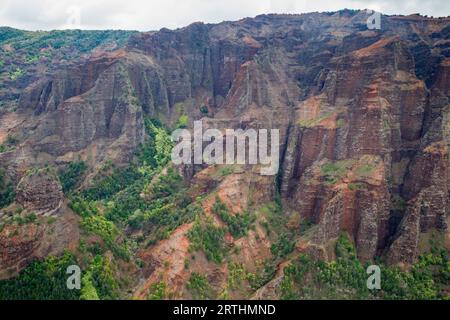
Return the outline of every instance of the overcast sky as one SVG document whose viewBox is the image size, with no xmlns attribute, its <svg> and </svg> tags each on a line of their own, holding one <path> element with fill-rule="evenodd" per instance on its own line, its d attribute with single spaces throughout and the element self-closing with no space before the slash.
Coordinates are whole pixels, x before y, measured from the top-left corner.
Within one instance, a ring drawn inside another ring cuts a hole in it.
<svg viewBox="0 0 450 320">
<path fill-rule="evenodd" d="M 362 9 L 368 8 L 388 14 L 403 14 L 418 13 L 435 17 L 450 15 L 450 0 L 444 0 L 0 0 L 0 26 L 8 26 L 30 30 L 45 30 L 75 28 L 88 29 L 128 29 L 145 31 L 152 30 L 158 30 L 163 27 L 172 28 L 181 27 L 197 21 L 216 23 L 226 20 L 236 20 L 246 17 L 251 17 L 264 13 L 301 13 L 315 11 L 335 11 L 343 8 Z"/>
</svg>

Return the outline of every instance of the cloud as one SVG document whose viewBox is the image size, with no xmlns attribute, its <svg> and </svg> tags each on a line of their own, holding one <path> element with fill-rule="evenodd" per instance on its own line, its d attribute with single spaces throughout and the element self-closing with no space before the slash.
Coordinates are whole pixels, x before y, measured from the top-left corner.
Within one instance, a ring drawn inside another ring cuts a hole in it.
<svg viewBox="0 0 450 320">
<path fill-rule="evenodd" d="M 317 0 L 313 1 L 283 0 L 156 0 L 39 0 L 32 1 L 26 0 L 0 0 L 0 24 L 28 30 L 45 30 L 71 28 L 92 29 L 129 29 L 145 31 L 150 30 L 157 30 L 163 27 L 175 28 L 184 26 L 196 21 L 215 23 L 227 20 L 235 20 L 264 13 L 301 13 L 315 11 L 335 11 L 343 8 L 362 9 L 368 8 L 390 14 L 401 14 L 420 13 L 435 16 L 444 16 L 450 14 L 450 2 L 446 0 L 411 0 L 407 1 L 397 0 Z"/>
</svg>

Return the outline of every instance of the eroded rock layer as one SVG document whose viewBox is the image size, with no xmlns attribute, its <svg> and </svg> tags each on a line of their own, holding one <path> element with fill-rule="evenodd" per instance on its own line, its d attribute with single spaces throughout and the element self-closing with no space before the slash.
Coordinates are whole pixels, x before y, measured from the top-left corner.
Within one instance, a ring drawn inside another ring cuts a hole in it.
<svg viewBox="0 0 450 320">
<path fill-rule="evenodd" d="M 16 113 L 0 116 L 0 124 L 19 139 L 17 148 L 0 153 L 0 164 L 18 185 L 17 202 L 35 210 L 56 208 L 61 190 L 49 177 L 27 177 L 26 172 L 31 166 L 63 165 L 80 158 L 88 162 L 93 175 L 107 159 L 119 165 L 128 163 L 145 137 L 144 118 L 156 118 L 173 129 L 181 115 L 187 115 L 190 123 L 203 118 L 206 127 L 222 129 L 255 128 L 279 129 L 281 138 L 281 168 L 276 178 L 249 174 L 244 182 L 235 171 L 218 187 L 224 201 L 243 210 L 252 202 L 265 203 L 280 195 L 285 209 L 284 214 L 293 220 L 306 221 L 314 226 L 310 235 L 299 240 L 296 248 L 326 260 L 334 259 L 327 247 L 344 231 L 350 235 L 356 246 L 358 257 L 365 262 L 381 255 L 391 263 L 412 263 L 418 258 L 420 234 L 436 229 L 446 233 L 449 208 L 450 83 L 449 18 L 434 19 L 417 16 L 404 17 L 382 16 L 381 30 L 369 30 L 366 25 L 367 13 L 344 11 L 334 13 L 314 13 L 302 15 L 270 15 L 213 25 L 196 23 L 183 29 L 134 34 L 124 48 L 57 71 L 33 83 L 22 92 Z M 186 280 L 182 264 L 188 255 L 186 233 L 193 225 L 186 224 L 151 250 L 143 250 L 138 254 L 145 262 L 146 281 L 136 293 L 142 298 L 159 271 L 164 272 L 164 261 L 169 259 L 172 266 L 164 278 L 179 289 Z M 244 263 L 266 255 L 269 247 L 263 231 L 256 229 L 242 246 Z M 209 189 L 214 182 L 204 178 L 206 168 L 185 168 L 185 177 L 193 189 Z M 39 230 L 29 229 L 30 240 L 13 247 L 22 247 L 25 257 L 36 247 L 34 239 L 39 237 Z M 208 264 L 205 270 L 214 275 L 216 284 L 226 271 Z M 1 258 L 8 266 L 16 253 L 4 248 Z M 6 141 L 7 134 L 0 134 L 0 143 Z M 34 193 L 32 183 L 43 187 Z"/>
</svg>

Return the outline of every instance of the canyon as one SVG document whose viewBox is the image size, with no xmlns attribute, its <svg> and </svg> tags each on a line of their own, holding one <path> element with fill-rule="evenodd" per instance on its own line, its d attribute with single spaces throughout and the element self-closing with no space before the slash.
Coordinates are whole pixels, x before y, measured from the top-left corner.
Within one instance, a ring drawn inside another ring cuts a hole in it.
<svg viewBox="0 0 450 320">
<path fill-rule="evenodd" d="M 335 249 L 344 233 L 354 248 L 357 260 L 363 264 L 378 261 L 407 270 L 437 246 L 449 252 L 450 166 L 450 18 L 381 15 L 381 29 L 368 30 L 366 11 L 342 10 L 337 12 L 294 15 L 265 15 L 217 24 L 194 23 L 182 29 L 127 33 L 126 39 L 108 40 L 77 58 L 68 57 L 64 63 L 53 63 L 42 55 L 39 61 L 22 67 L 26 75 L 6 80 L 6 63 L 2 75 L 0 115 L 0 192 L 14 195 L 0 210 L 0 279 L 13 279 L 32 262 L 69 251 L 86 270 L 91 270 L 81 247 L 102 247 L 102 262 L 112 265 L 124 298 L 146 299 L 151 295 L 175 299 L 204 298 L 279 299 L 286 268 L 301 255 L 330 264 L 339 258 Z M 205 129 L 280 130 L 280 170 L 276 176 L 260 176 L 260 165 L 173 165 L 164 157 L 170 144 L 163 138 L 177 128 L 190 128 L 200 119 Z M 120 196 L 133 184 L 124 182 L 114 193 L 99 197 L 86 193 L 130 164 L 138 167 L 137 200 L 143 207 L 113 211 L 124 199 Z M 158 185 L 179 175 L 173 186 L 183 186 L 184 197 L 199 211 L 194 218 L 183 218 L 190 207 L 177 198 L 164 205 L 176 226 L 164 227 L 160 238 L 157 222 L 130 224 L 143 213 L 146 219 L 155 219 L 155 202 L 172 194 Z M 60 173 L 77 161 L 86 167 L 72 178 L 78 183 L 67 193 Z M 159 156 L 148 175 L 151 159 L 137 164 L 141 148 L 154 142 Z M 88 220 L 113 228 L 114 240 L 91 230 Z M 0 30 L 2 53 L 14 52 L 14 37 L 1 37 L 12 30 Z M 267 261 L 273 263 L 271 277 L 256 286 L 248 279 L 265 273 Z M 211 248 L 206 230 L 217 230 L 223 249 Z M 56 51 L 54 59 L 60 62 L 62 49 L 44 45 L 38 52 Z M 123 259 L 114 244 L 128 246 L 129 258 Z M 87 202 L 85 215 L 74 209 L 74 201 Z M 20 216 L 24 219 L 33 215 L 28 223 L 15 223 Z M 450 284 L 446 279 L 443 291 L 447 298 Z M 217 250 L 226 252 L 223 258 L 217 257 Z M 233 274 L 243 286 L 232 283 Z M 110 218 L 115 211 L 121 218 Z"/>
</svg>

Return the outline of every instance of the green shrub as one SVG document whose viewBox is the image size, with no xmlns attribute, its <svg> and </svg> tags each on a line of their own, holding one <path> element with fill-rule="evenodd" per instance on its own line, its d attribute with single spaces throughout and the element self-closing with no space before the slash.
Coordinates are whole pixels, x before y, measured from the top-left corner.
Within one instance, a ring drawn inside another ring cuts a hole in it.
<svg viewBox="0 0 450 320">
<path fill-rule="evenodd" d="M 137 180 L 141 178 L 141 176 L 137 169 L 132 167 L 127 168 L 115 169 L 112 174 L 112 175 L 105 177 L 83 192 L 84 197 L 90 200 L 98 200 L 102 199 L 105 200 L 109 199 L 114 195 L 127 187 L 132 184 Z"/>
<path fill-rule="evenodd" d="M 119 297 L 118 290 L 119 286 L 115 278 L 111 263 L 108 259 L 100 255 L 95 256 L 90 265 L 88 271 L 91 275 L 92 284 L 96 291 L 99 298 L 105 300 L 115 299 Z"/>
<path fill-rule="evenodd" d="M 166 165 L 170 161 L 173 143 L 169 134 L 158 120 L 150 119 L 146 118 L 144 121 L 146 129 L 148 136 L 148 140 L 144 146 L 144 148 L 137 154 L 141 164 L 147 164 L 152 165 L 153 168 L 162 167 Z"/>
<path fill-rule="evenodd" d="M 354 161 L 350 160 L 341 160 L 343 161 L 329 162 L 325 164 L 321 167 L 322 173 L 324 175 L 326 183 L 332 185 L 337 183 L 340 179 L 346 175 L 348 171 L 351 167 L 353 165 Z"/>
<path fill-rule="evenodd" d="M 163 174 L 159 176 L 157 183 L 154 184 L 149 192 L 152 194 L 153 198 L 162 198 L 178 192 L 180 189 L 182 181 L 182 177 L 178 173 L 172 166 L 167 170 L 167 174 Z"/>
<path fill-rule="evenodd" d="M 51 256 L 42 261 L 36 261 L 27 266 L 18 276 L 12 279 L 0 281 L 0 300 L 75 300 L 79 299 L 79 291 L 75 290 L 69 290 L 66 285 L 67 277 L 66 271 L 69 266 L 76 264 L 75 258 L 70 253 L 65 253 L 62 257 L 58 258 Z"/>
<path fill-rule="evenodd" d="M 93 283 L 93 278 L 92 273 L 93 272 L 89 271 L 83 275 L 82 280 L 82 286 L 80 294 L 80 299 L 83 300 L 100 300 L 98 293 Z"/>
<path fill-rule="evenodd" d="M 229 231 L 235 238 L 239 238 L 243 237 L 247 235 L 248 231 L 255 221 L 257 217 L 253 214 L 248 213 L 244 213 L 233 215 L 230 214 L 225 204 L 217 197 L 215 203 L 212 208 L 213 213 L 217 214 L 227 225 Z"/>
<path fill-rule="evenodd" d="M 87 169 L 86 163 L 82 161 L 72 162 L 64 169 L 59 171 L 59 177 L 64 193 L 66 194 L 73 190 L 79 184 L 82 179 L 84 174 Z"/>
<path fill-rule="evenodd" d="M 223 178 L 233 173 L 234 173 L 234 168 L 232 166 L 227 165 L 220 167 L 218 170 L 218 175 Z"/>
<path fill-rule="evenodd" d="M 271 250 L 271 251 L 274 256 L 282 258 L 285 257 L 294 251 L 295 247 L 295 243 L 290 235 L 283 233 L 278 238 L 277 242 L 272 245 Z"/>
<path fill-rule="evenodd" d="M 277 264 L 273 259 L 269 259 L 264 262 L 264 265 L 262 269 L 256 273 L 248 273 L 246 277 L 249 282 L 252 289 L 256 290 L 262 287 L 271 281 L 275 276 L 277 268 Z"/>
<path fill-rule="evenodd" d="M 13 201 L 14 203 L 15 195 L 15 189 L 12 183 L 10 182 L 6 182 L 5 171 L 1 169 L 0 170 L 0 209 L 6 207 L 12 203 Z"/>
<path fill-rule="evenodd" d="M 88 216 L 82 219 L 80 226 L 87 231 L 95 234 L 100 236 L 106 243 L 113 243 L 118 234 L 117 228 L 112 221 L 108 221 L 104 216 L 98 215 L 93 216 Z"/>
<path fill-rule="evenodd" d="M 240 287 L 241 287 L 242 283 L 246 278 L 247 274 L 242 264 L 231 262 L 228 265 L 228 278 L 227 283 L 229 288 L 232 289 L 236 289 Z"/>
<path fill-rule="evenodd" d="M 99 213 L 97 208 L 95 204 L 92 202 L 88 201 L 83 198 L 79 196 L 72 198 L 69 204 L 69 207 L 76 213 L 80 216 L 83 217 L 87 217 L 91 216 L 96 215 Z"/>
<path fill-rule="evenodd" d="M 204 105 L 205 106 L 201 106 L 200 108 L 200 112 L 205 115 L 206 115 L 210 112 L 209 111 L 208 107 Z"/>
<path fill-rule="evenodd" d="M 166 290 L 167 292 L 167 285 L 162 281 L 155 283 L 150 287 L 147 298 L 149 300 L 161 300 L 165 299 L 167 295 Z"/>
<path fill-rule="evenodd" d="M 220 264 L 223 260 L 227 251 L 224 241 L 225 230 L 223 228 L 217 227 L 209 220 L 205 223 L 200 222 L 202 221 L 197 220 L 192 229 L 188 232 L 188 237 L 191 243 L 191 250 L 202 250 L 205 254 L 208 260 L 212 261 L 218 264 Z"/>
<path fill-rule="evenodd" d="M 204 300 L 211 299 L 213 296 L 213 292 L 211 287 L 206 277 L 203 276 L 197 273 L 192 273 L 190 278 L 187 284 L 187 288 L 191 291 L 193 298 L 199 300 Z"/>
<path fill-rule="evenodd" d="M 30 213 L 32 214 L 29 214 L 24 217 L 20 216 L 21 215 L 14 216 L 14 222 L 20 225 L 23 225 L 33 223 L 37 220 L 37 217 L 35 213 Z"/>
<path fill-rule="evenodd" d="M 188 127 L 189 123 L 189 117 L 186 115 L 181 115 L 177 122 L 176 127 L 178 129 L 184 129 Z"/>
<path fill-rule="evenodd" d="M 366 185 L 363 183 L 349 183 L 348 186 L 348 188 L 350 191 L 361 190 L 365 189 Z"/>
<path fill-rule="evenodd" d="M 25 70 L 24 70 L 19 67 L 17 67 L 14 71 L 10 71 L 9 74 L 10 79 L 13 81 L 15 81 L 25 75 Z"/>
<path fill-rule="evenodd" d="M 127 262 L 130 258 L 130 254 L 127 247 L 123 244 L 119 244 L 116 240 L 119 234 L 119 230 L 114 223 L 108 220 L 104 216 L 98 215 L 93 216 L 88 216 L 83 218 L 80 225 L 83 229 L 90 233 L 96 234 L 102 238 L 106 245 L 113 253 L 117 257 Z"/>
</svg>

